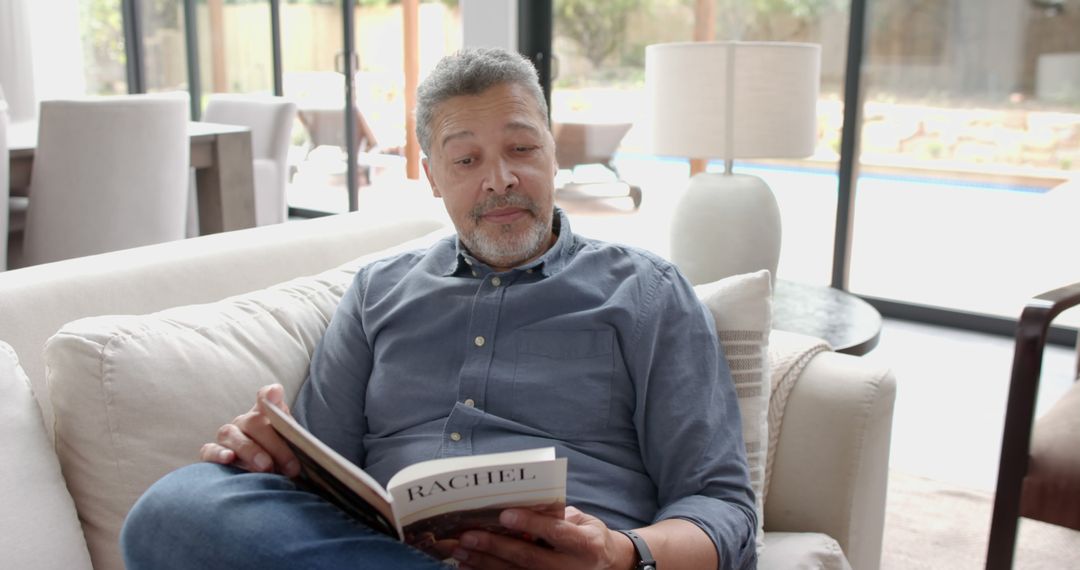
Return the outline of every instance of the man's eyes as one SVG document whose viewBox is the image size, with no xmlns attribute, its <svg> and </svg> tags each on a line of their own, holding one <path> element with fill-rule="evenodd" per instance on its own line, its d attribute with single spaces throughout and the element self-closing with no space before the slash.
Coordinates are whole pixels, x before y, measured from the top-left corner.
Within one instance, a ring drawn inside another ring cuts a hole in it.
<svg viewBox="0 0 1080 570">
<path fill-rule="evenodd" d="M 512 153 L 520 155 L 528 155 L 541 148 L 541 145 L 525 144 L 510 146 Z M 466 156 L 453 160 L 453 164 L 463 166 L 471 166 L 477 162 L 477 158 L 473 156 Z"/>
</svg>

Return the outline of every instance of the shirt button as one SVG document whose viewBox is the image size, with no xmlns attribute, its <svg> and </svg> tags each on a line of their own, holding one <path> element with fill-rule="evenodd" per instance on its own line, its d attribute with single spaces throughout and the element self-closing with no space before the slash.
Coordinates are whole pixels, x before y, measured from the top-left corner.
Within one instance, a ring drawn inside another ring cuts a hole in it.
<svg viewBox="0 0 1080 570">
<path fill-rule="evenodd" d="M 478 336 L 474 338 L 474 343 L 477 347 L 481 347 L 484 346 L 485 342 L 486 342 L 484 337 L 482 336 Z"/>
<path fill-rule="evenodd" d="M 457 432 L 454 432 L 450 434 L 450 438 L 451 440 L 456 442 L 461 440 L 462 438 L 461 434 Z"/>
<path fill-rule="evenodd" d="M 491 278 L 491 284 L 495 287 L 499 287 L 501 284 L 501 279 L 497 276 Z"/>
<path fill-rule="evenodd" d="M 475 401 L 470 398 L 463 401 L 464 405 L 471 408 L 471 407 L 475 407 Z"/>
<path fill-rule="evenodd" d="M 477 277 L 478 275 L 477 271 L 476 270 L 472 270 L 471 272 L 472 276 Z"/>
<path fill-rule="evenodd" d="M 533 269 L 529 269 L 525 271 L 527 274 L 531 274 L 535 271 Z"/>
</svg>

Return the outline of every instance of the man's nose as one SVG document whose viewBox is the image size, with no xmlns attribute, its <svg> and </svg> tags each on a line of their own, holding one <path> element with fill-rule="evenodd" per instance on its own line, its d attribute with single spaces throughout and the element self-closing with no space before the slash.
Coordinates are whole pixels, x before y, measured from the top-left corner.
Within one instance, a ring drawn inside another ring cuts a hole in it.
<svg viewBox="0 0 1080 570">
<path fill-rule="evenodd" d="M 497 159 L 489 162 L 490 168 L 484 182 L 484 187 L 485 191 L 493 192 L 499 194 L 505 194 L 515 188 L 518 180 L 512 169 L 507 161 L 502 159 Z"/>
</svg>

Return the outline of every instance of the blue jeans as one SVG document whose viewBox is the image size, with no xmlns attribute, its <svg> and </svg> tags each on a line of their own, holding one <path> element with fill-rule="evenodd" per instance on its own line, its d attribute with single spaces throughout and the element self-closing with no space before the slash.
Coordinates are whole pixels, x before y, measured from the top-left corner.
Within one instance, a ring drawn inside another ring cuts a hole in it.
<svg viewBox="0 0 1080 570">
<path fill-rule="evenodd" d="M 176 470 L 150 487 L 128 514 L 119 540 L 128 570 L 215 568 L 274 570 L 279 569 L 390 569 L 447 570 L 447 566 L 415 549 L 359 523 L 316 495 L 297 488 L 293 482 L 280 475 L 250 473 L 234 468 L 208 463 L 198 463 Z"/>
</svg>

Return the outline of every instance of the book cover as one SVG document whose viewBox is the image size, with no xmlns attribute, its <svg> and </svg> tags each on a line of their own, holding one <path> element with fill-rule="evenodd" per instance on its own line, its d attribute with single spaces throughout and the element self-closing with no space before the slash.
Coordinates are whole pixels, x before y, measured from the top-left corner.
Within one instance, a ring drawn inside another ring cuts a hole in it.
<svg viewBox="0 0 1080 570">
<path fill-rule="evenodd" d="M 438 558 L 442 557 L 434 547 L 440 541 L 458 538 L 465 531 L 478 529 L 497 533 L 512 534 L 497 522 L 500 512 L 509 507 L 528 508 L 558 517 L 563 517 L 566 492 L 566 458 L 556 458 L 554 447 L 511 452 L 438 459 L 418 463 L 402 469 L 392 477 L 384 488 L 373 478 L 310 433 L 293 418 L 272 404 L 264 400 L 271 424 L 289 445 L 301 464 L 300 484 L 323 497 L 371 528 L 397 538 Z"/>
</svg>

